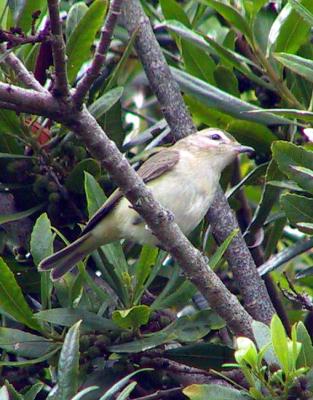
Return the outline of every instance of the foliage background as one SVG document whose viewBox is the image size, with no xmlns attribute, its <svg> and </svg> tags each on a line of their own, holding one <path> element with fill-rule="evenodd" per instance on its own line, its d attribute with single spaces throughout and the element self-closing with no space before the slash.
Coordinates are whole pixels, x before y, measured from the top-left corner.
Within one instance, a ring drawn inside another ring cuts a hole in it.
<svg viewBox="0 0 313 400">
<path fill-rule="evenodd" d="M 36 271 L 39 261 L 79 235 L 81 227 L 114 189 L 108 175 L 67 128 L 45 119 L 0 109 L 0 246 L 2 255 L 0 281 L 0 309 L 2 322 L 0 332 L 2 396 L 16 399 L 49 398 L 63 399 L 138 398 L 157 393 L 155 398 L 213 398 L 224 388 L 223 398 L 261 398 L 257 392 L 284 399 L 294 393 L 310 392 L 310 368 L 313 362 L 310 338 L 312 334 L 312 254 L 313 211 L 312 94 L 313 72 L 311 30 L 313 23 L 313 6 L 310 1 L 187 1 L 161 0 L 141 3 L 150 18 L 156 35 L 198 129 L 214 126 L 227 130 L 241 142 L 256 149 L 255 161 L 244 158 L 226 170 L 222 178 L 222 183 L 252 251 L 257 246 L 264 254 L 261 272 L 270 272 L 273 282 L 289 293 L 288 300 L 279 293 L 271 292 L 286 330 L 290 334 L 290 324 L 298 323 L 293 338 L 292 367 L 279 357 L 288 347 L 279 350 L 275 344 L 275 336 L 279 331 L 281 342 L 285 334 L 273 322 L 272 335 L 258 326 L 258 331 L 272 343 L 281 374 L 253 384 L 242 365 L 246 381 L 232 375 L 229 379 L 241 385 L 240 393 L 209 369 L 220 370 L 223 363 L 235 362 L 232 338 L 223 321 L 199 299 L 196 288 L 181 274 L 178 266 L 162 251 L 129 243 L 115 243 L 103 247 L 78 267 L 77 271 L 52 284 L 48 274 Z M 88 109 L 135 167 L 160 145 L 171 141 L 168 129 L 133 48 L 133 41 L 120 24 L 116 27 L 105 67 L 91 89 L 87 101 Z M 53 74 L 51 47 L 48 41 L 17 45 L 16 37 L 41 31 L 49 32 L 45 0 L 2 1 L 0 5 L 2 41 L 7 41 L 7 34 L 12 26 L 22 29 L 10 32 L 9 50 L 18 55 L 39 81 L 49 87 Z M 68 75 L 73 88 L 91 59 L 108 6 L 105 0 L 91 1 L 62 1 L 61 5 L 68 61 Z M 192 236 L 192 242 L 209 257 L 210 263 L 233 293 L 239 293 L 222 257 L 232 235 L 218 250 L 205 220 Z M 1 81 L 15 83 L 17 78 L 7 66 L 4 55 L 1 60 Z M 297 340 L 306 351 L 305 362 L 295 349 Z M 181 389 L 195 383 L 213 384 L 185 390 L 185 397 Z M 144 370 L 134 377 L 128 375 L 147 367 L 155 370 Z M 96 387 L 87 394 L 83 388 Z M 223 368 L 224 376 L 233 371 Z"/>
</svg>

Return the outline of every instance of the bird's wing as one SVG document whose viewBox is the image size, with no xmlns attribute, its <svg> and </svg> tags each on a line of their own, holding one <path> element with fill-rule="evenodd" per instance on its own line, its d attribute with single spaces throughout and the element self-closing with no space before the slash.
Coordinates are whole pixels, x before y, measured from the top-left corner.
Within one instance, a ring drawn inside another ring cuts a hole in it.
<svg viewBox="0 0 313 400">
<path fill-rule="evenodd" d="M 179 160 L 179 152 L 176 150 L 164 149 L 154 155 L 144 162 L 137 172 L 142 179 L 146 183 L 156 178 L 169 171 L 176 165 Z M 111 210 L 115 207 L 123 196 L 122 190 L 116 189 L 112 194 L 100 208 L 93 216 L 89 221 L 86 226 L 82 232 L 83 235 L 88 232 L 94 228 L 98 223 L 100 221 L 108 215 Z"/>
</svg>

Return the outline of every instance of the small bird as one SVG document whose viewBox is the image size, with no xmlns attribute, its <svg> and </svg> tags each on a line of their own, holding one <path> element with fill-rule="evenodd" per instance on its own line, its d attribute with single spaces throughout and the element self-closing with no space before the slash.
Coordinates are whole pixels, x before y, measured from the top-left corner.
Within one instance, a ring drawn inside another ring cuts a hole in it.
<svg viewBox="0 0 313 400">
<path fill-rule="evenodd" d="M 180 140 L 170 147 L 161 150 L 145 161 L 137 172 L 151 190 L 154 196 L 164 207 L 172 212 L 175 221 L 185 235 L 189 234 L 202 220 L 211 204 L 223 169 L 236 158 L 239 153 L 253 153 L 255 149 L 239 144 L 229 133 L 213 128 L 207 128 Z M 78 239 L 68 246 L 43 260 L 38 267 L 40 271 L 52 270 L 51 275 L 52 280 L 57 280 L 70 270 L 82 259 L 100 246 L 121 239 L 127 239 L 140 244 L 158 245 L 158 241 L 139 214 L 132 207 L 121 191 L 117 188 L 89 221 Z"/>
</svg>

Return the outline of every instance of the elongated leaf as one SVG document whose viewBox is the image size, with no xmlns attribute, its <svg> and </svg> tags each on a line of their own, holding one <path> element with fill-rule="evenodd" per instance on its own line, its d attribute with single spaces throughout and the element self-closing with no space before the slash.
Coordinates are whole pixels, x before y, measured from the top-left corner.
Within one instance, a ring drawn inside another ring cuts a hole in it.
<svg viewBox="0 0 313 400">
<path fill-rule="evenodd" d="M 101 118 L 121 97 L 123 93 L 123 88 L 121 87 L 117 87 L 105 93 L 92 104 L 89 106 L 89 110 L 92 115 L 97 119 Z"/>
<path fill-rule="evenodd" d="M 45 0 L 9 0 L 8 2 L 10 9 L 12 13 L 14 23 L 11 25 L 17 26 L 21 28 L 23 32 L 27 33 L 31 30 L 32 22 L 32 15 L 35 11 L 40 10 L 43 16 L 44 15 L 44 11 L 46 7 L 46 3 Z"/>
<path fill-rule="evenodd" d="M 137 374 L 143 372 L 151 371 L 154 369 L 150 368 L 145 368 L 138 370 L 131 373 L 127 375 L 127 376 L 120 380 L 109 389 L 99 400 L 110 400 L 114 394 L 115 394 L 119 391 L 127 384 L 130 379 L 131 378 Z"/>
<path fill-rule="evenodd" d="M 166 20 L 167 19 L 171 19 L 176 20 L 180 22 L 189 27 L 191 27 L 188 16 L 186 14 L 181 4 L 178 2 L 174 0 L 160 0 L 160 3 L 163 14 Z"/>
<path fill-rule="evenodd" d="M 277 315 L 275 314 L 272 319 L 271 324 L 271 335 L 274 351 L 279 361 L 282 368 L 287 375 L 289 371 L 288 350 L 287 337 L 282 323 Z"/>
<path fill-rule="evenodd" d="M 215 384 L 193 384 L 183 389 L 183 393 L 191 400 L 212 400 L 210 399 L 219 400 L 248 400 L 252 398 L 244 392 L 236 389 Z"/>
<path fill-rule="evenodd" d="M 300 1 L 296 0 L 288 0 L 288 1 L 294 10 L 311 26 L 313 26 L 313 13 L 308 10 Z"/>
<path fill-rule="evenodd" d="M 130 394 L 134 389 L 137 384 L 137 382 L 131 382 L 129 385 L 124 388 L 122 392 L 118 395 L 117 400 L 126 400 L 128 399 Z"/>
<path fill-rule="evenodd" d="M 83 187 L 84 179 L 84 174 L 87 172 L 95 176 L 99 176 L 101 169 L 99 163 L 94 159 L 90 158 L 86 158 L 78 163 L 76 165 L 69 174 L 66 179 L 65 184 L 68 189 L 73 192 L 82 194 L 84 191 L 84 185 Z"/>
<path fill-rule="evenodd" d="M 279 62 L 292 71 L 308 80 L 308 81 L 313 82 L 313 61 L 304 58 L 296 55 L 284 53 L 275 53 L 274 56 Z"/>
<path fill-rule="evenodd" d="M 252 40 L 252 33 L 248 23 L 244 17 L 233 7 L 219 1 L 211 0 L 200 0 L 200 2 L 207 5 L 212 8 L 220 14 L 232 25 L 240 32 L 245 35 L 247 40 L 250 41 Z"/>
<path fill-rule="evenodd" d="M 57 385 L 57 391 L 55 395 L 55 399 L 60 400 L 70 399 L 74 395 L 76 394 L 78 387 L 79 361 L 79 347 L 80 327 L 81 321 L 79 321 L 71 327 L 66 335 L 62 349 L 60 354 L 58 366 Z"/>
<path fill-rule="evenodd" d="M 218 248 L 213 255 L 209 261 L 209 264 L 211 268 L 211 269 L 215 270 L 214 269 L 217 265 L 223 256 L 225 252 L 235 236 L 236 236 L 239 231 L 239 229 L 236 229 L 232 232 L 231 232 L 225 240 Z"/>
<path fill-rule="evenodd" d="M 86 330 L 97 330 L 101 331 L 112 330 L 118 330 L 117 326 L 110 320 L 99 316 L 86 310 L 81 309 L 59 308 L 54 309 L 41 311 L 34 316 L 40 320 L 49 322 L 53 324 L 64 326 L 71 326 L 78 321 L 82 320 L 82 327 Z"/>
<path fill-rule="evenodd" d="M 58 346 L 49 352 L 39 357 L 33 359 L 29 359 L 20 361 L 0 361 L 0 366 L 17 367 L 21 367 L 35 364 L 42 363 L 47 360 L 48 360 L 53 356 L 60 350 Z"/>
<path fill-rule="evenodd" d="M 15 279 L 14 275 L 9 268 L 2 258 L 0 258 L 0 309 L 12 316 L 13 318 L 31 328 L 36 330 L 40 330 L 40 326 L 37 321 L 33 318 L 33 314 L 25 299 L 21 290 L 18 284 Z"/>
<path fill-rule="evenodd" d="M 179 84 L 183 91 L 193 96 L 207 106 L 217 109 L 240 119 L 244 119 L 269 125 L 272 124 L 287 124 L 291 123 L 287 119 L 279 117 L 269 113 L 262 113 L 262 117 L 255 113 L 248 113 L 248 111 L 255 110 L 259 110 L 259 108 L 228 94 L 209 84 L 180 70 L 172 67 L 171 70 L 175 79 Z"/>
<path fill-rule="evenodd" d="M 294 194 L 286 194 L 281 196 L 281 204 L 285 211 L 288 219 L 294 225 L 305 222 L 313 223 L 313 199 L 298 195 Z"/>
<path fill-rule="evenodd" d="M 124 344 L 110 346 L 109 350 L 113 352 L 122 353 L 135 353 L 147 350 L 168 342 L 175 340 L 186 342 L 192 342 L 198 340 L 207 334 L 212 329 L 219 329 L 225 325 L 225 322 L 212 311 L 210 310 L 202 310 L 192 315 L 179 318 L 174 322 L 158 332 L 146 335 L 144 338 L 127 343 L 122 343 Z"/>
<path fill-rule="evenodd" d="M 222 365 L 226 363 L 230 363 L 234 362 L 234 349 L 224 345 L 209 343 L 196 343 L 187 345 L 167 350 L 163 353 L 165 357 L 177 362 L 188 365 L 192 367 L 199 368 L 206 370 L 211 368 L 216 369 L 221 369 Z"/>
<path fill-rule="evenodd" d="M 35 400 L 38 393 L 43 389 L 44 385 L 44 384 L 40 382 L 33 385 L 25 392 L 23 396 L 24 396 L 24 400 Z"/>
<path fill-rule="evenodd" d="M 31 156 L 28 156 L 20 154 L 3 153 L 0 153 L 0 160 L 1 158 L 6 159 L 26 159 L 30 160 L 35 158 Z"/>
<path fill-rule="evenodd" d="M 35 358 L 40 357 L 54 349 L 56 346 L 52 340 L 49 340 L 41 336 L 36 335 L 16 329 L 0 327 L 0 347 L 10 353 L 12 353 L 22 357 L 31 358 Z"/>
<path fill-rule="evenodd" d="M 34 262 L 38 266 L 41 261 L 53 253 L 53 246 L 54 236 L 52 232 L 51 227 L 50 221 L 46 213 L 43 213 L 37 220 L 34 226 L 31 237 L 31 252 Z M 50 298 L 52 289 L 52 283 L 50 279 L 49 272 L 42 272 L 41 275 L 41 301 L 43 309 L 47 307 L 50 302 Z"/>
<path fill-rule="evenodd" d="M 297 325 L 297 339 L 302 345 L 301 350 L 299 356 L 297 360 L 297 368 L 306 367 L 312 368 L 313 366 L 313 348 L 311 338 L 304 324 L 300 321 Z"/>
<path fill-rule="evenodd" d="M 296 53 L 301 46 L 308 38 L 310 30 L 310 26 L 304 19 L 290 4 L 286 4 L 277 17 L 271 28 L 268 41 L 267 52 L 269 54 L 274 51 L 279 52 L 284 52 L 293 54 Z M 313 4 L 311 0 L 302 0 L 298 2 L 312 12 L 313 10 Z"/>
<path fill-rule="evenodd" d="M 148 323 L 150 315 L 152 310 L 149 306 L 145 305 L 138 305 L 126 310 L 115 310 L 112 315 L 112 319 L 116 324 L 118 326 L 124 329 L 132 329 L 136 330 L 142 325 L 144 325 Z"/>
<path fill-rule="evenodd" d="M 73 4 L 68 13 L 66 21 L 66 29 L 65 29 L 67 40 L 68 41 L 71 35 L 74 31 L 78 24 L 82 18 L 86 13 L 88 11 L 88 7 L 83 1 L 79 1 L 78 3 Z"/>
<path fill-rule="evenodd" d="M 265 112 L 271 112 L 269 113 L 280 115 L 290 119 L 294 118 L 309 122 L 313 122 L 313 113 L 308 111 L 293 109 L 285 109 L 281 108 L 283 109 L 276 109 L 256 110 L 250 111 L 250 113 L 259 113 L 261 114 Z"/>
<path fill-rule="evenodd" d="M 91 47 L 95 39 L 97 31 L 99 30 L 103 22 L 107 7 L 107 0 L 95 0 L 90 6 L 88 10 L 80 20 L 74 31 L 72 33 L 66 46 L 66 51 L 68 58 L 67 70 L 69 81 L 73 82 L 77 74 L 85 61 L 87 61 L 91 53 Z"/>
<path fill-rule="evenodd" d="M 272 365 L 279 364 L 279 363 L 274 351 L 272 344 L 270 328 L 265 324 L 259 321 L 253 321 L 252 326 L 254 338 L 259 350 L 260 350 L 266 346 L 267 348 L 266 353 L 265 351 L 264 358 L 265 360 L 269 365 L 274 364 Z"/>
<path fill-rule="evenodd" d="M 93 391 L 98 389 L 100 387 L 96 386 L 92 386 L 88 387 L 78 392 L 71 400 L 81 400 L 84 396 Z"/>
<path fill-rule="evenodd" d="M 0 225 L 3 224 L 10 222 L 17 221 L 25 218 L 31 215 L 40 210 L 44 207 L 45 204 L 40 204 L 38 205 L 33 207 L 27 210 L 10 214 L 8 214 L 0 215 Z"/>
<path fill-rule="evenodd" d="M 268 166 L 266 174 L 266 183 L 263 189 L 261 199 L 256 209 L 250 224 L 246 231 L 246 234 L 254 233 L 258 231 L 262 227 L 266 220 L 273 207 L 278 200 L 281 189 L 268 184 L 268 182 L 275 180 L 279 180 L 283 178 L 283 173 L 278 169 L 277 165 L 273 159 Z"/>
<path fill-rule="evenodd" d="M 149 246 L 150 245 L 146 245 L 142 247 L 140 257 L 135 267 L 136 285 L 134 292 L 134 298 L 136 299 L 142 292 L 145 283 L 147 279 L 150 274 L 152 268 L 156 261 L 158 254 L 157 248 Z"/>
</svg>

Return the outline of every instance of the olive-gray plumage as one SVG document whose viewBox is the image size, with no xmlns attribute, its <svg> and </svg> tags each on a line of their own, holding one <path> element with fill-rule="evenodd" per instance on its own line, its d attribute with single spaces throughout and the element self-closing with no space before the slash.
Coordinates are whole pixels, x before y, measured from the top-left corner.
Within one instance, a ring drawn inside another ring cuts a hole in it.
<svg viewBox="0 0 313 400">
<path fill-rule="evenodd" d="M 173 213 L 176 222 L 184 234 L 188 235 L 200 222 L 206 213 L 213 199 L 223 169 L 235 158 L 238 153 L 254 151 L 251 147 L 242 146 L 226 133 L 218 129 L 209 128 L 180 140 L 172 146 L 161 150 L 146 161 L 137 172 L 151 190 L 154 196 L 162 205 Z M 107 200 L 86 225 L 81 237 L 70 245 L 42 261 L 39 267 L 41 271 L 52 269 L 51 277 L 55 280 L 71 269 L 84 257 L 100 246 L 110 242 L 124 238 L 142 244 L 146 243 L 158 246 L 158 240 L 148 228 L 145 223 L 123 195 L 118 188 Z"/>
</svg>

